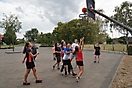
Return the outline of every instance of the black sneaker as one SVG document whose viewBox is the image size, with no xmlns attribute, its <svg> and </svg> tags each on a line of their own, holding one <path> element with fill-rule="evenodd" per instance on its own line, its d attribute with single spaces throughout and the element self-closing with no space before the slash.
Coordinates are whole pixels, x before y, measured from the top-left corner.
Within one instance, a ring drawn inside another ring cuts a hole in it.
<svg viewBox="0 0 132 88">
<path fill-rule="evenodd" d="M 55 68 L 55 66 L 53 66 L 53 71 Z"/>
<path fill-rule="evenodd" d="M 93 62 L 96 63 L 96 61 Z"/>
<path fill-rule="evenodd" d="M 56 58 L 52 59 L 55 60 L 56 60 Z"/>
<path fill-rule="evenodd" d="M 57 69 L 60 70 L 59 66 Z"/>
<path fill-rule="evenodd" d="M 23 82 L 23 85 L 29 85 L 31 84 L 27 82 Z"/>
<path fill-rule="evenodd" d="M 73 73 L 72 76 L 74 77 L 78 74 Z"/>
<path fill-rule="evenodd" d="M 65 72 L 65 76 L 67 76 L 67 72 Z"/>
<path fill-rule="evenodd" d="M 36 83 L 42 83 L 42 80 L 36 80 Z"/>
</svg>

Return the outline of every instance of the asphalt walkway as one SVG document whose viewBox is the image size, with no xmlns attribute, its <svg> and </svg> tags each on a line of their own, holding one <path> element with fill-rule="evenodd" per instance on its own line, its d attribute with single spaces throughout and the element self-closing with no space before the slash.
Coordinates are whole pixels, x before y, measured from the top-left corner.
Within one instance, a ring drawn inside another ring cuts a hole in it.
<svg viewBox="0 0 132 88">
<path fill-rule="evenodd" d="M 4 53 L 12 51 L 7 49 L 5 50 L 0 49 L 0 88 L 108 88 L 113 77 L 120 62 L 123 57 L 123 54 L 111 52 L 102 52 L 101 55 L 101 59 L 100 63 L 93 63 L 94 59 L 93 55 L 93 51 L 85 49 L 83 52 L 84 56 L 84 72 L 79 82 L 80 83 L 77 83 L 75 78 L 74 78 L 70 75 L 66 77 L 60 75 L 58 69 L 52 70 L 52 66 L 54 62 L 53 58 L 52 60 L 52 55 L 51 48 L 40 47 L 39 50 L 40 53 L 38 57 L 37 58 L 36 63 L 37 73 L 39 77 L 43 80 L 43 83 L 39 84 L 37 84 L 35 83 L 35 79 L 33 76 L 32 71 L 30 74 L 28 78 L 28 81 L 32 84 L 28 86 L 26 86 L 22 85 L 23 81 L 23 77 L 25 73 L 25 64 L 22 64 L 21 62 L 24 56 L 22 53 L 18 53 L 10 54 Z M 18 47 L 14 50 L 18 51 L 22 51 L 22 47 Z M 77 74 L 78 69 L 79 68 L 74 68 L 74 69 Z M 73 60 L 73 67 L 75 67 L 75 63 Z"/>
</svg>

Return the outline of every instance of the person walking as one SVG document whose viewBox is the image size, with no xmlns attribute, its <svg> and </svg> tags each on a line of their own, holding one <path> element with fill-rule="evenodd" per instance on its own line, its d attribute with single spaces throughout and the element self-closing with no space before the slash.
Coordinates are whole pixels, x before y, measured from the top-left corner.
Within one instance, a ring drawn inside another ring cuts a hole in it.
<svg viewBox="0 0 132 88">
<path fill-rule="evenodd" d="M 26 69 L 27 67 L 26 72 L 24 76 L 24 80 L 23 85 L 30 85 L 30 84 L 27 80 L 29 74 L 31 70 L 32 69 L 34 77 L 35 77 L 36 81 L 36 83 L 42 83 L 42 80 L 38 78 L 36 71 L 35 65 L 33 59 L 33 58 L 39 54 L 40 53 L 37 53 L 33 55 L 31 51 L 32 44 L 29 42 L 28 41 L 25 45 L 25 46 L 23 50 L 23 54 L 25 54 L 25 56 L 23 60 L 22 59 L 22 63 L 24 63 L 26 59 Z"/>
</svg>

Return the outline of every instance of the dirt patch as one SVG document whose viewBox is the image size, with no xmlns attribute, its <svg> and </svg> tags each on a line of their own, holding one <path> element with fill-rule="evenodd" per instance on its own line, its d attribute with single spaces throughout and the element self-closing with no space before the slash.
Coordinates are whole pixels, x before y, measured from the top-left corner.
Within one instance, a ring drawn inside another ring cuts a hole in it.
<svg viewBox="0 0 132 88">
<path fill-rule="evenodd" d="M 132 88 L 132 56 L 125 55 L 123 58 L 123 59 L 120 64 L 114 79 L 112 84 L 110 88 Z"/>
</svg>

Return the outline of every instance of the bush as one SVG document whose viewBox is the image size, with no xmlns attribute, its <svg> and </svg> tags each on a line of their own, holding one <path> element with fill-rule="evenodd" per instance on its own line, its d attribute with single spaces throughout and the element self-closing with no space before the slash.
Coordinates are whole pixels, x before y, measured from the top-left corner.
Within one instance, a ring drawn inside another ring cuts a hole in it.
<svg viewBox="0 0 132 88">
<path fill-rule="evenodd" d="M 132 55 L 132 46 L 129 46 L 128 49 L 128 55 Z"/>
</svg>

